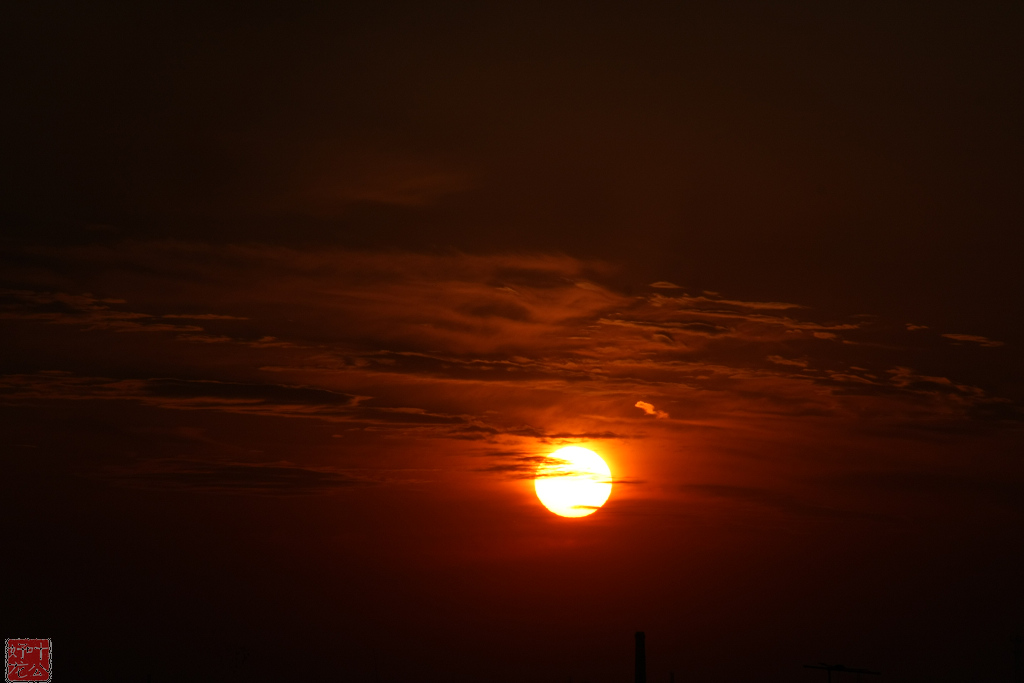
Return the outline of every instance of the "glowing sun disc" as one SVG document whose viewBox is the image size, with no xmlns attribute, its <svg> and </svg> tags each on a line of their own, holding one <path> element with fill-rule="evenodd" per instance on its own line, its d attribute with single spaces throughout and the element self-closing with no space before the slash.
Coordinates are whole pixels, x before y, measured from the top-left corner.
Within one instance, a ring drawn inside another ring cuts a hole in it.
<svg viewBox="0 0 1024 683">
<path fill-rule="evenodd" d="M 551 512 L 564 517 L 582 517 L 592 514 L 608 500 L 612 487 L 610 469 L 601 457 L 591 450 L 576 446 L 567 446 L 553 453 L 538 467 L 535 482 L 535 488 L 538 498 Z"/>
</svg>

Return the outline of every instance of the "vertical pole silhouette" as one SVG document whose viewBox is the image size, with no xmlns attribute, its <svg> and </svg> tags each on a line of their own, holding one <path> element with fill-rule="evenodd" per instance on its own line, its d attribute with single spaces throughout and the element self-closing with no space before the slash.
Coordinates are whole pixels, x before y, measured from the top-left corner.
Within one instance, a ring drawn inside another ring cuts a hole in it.
<svg viewBox="0 0 1024 683">
<path fill-rule="evenodd" d="M 1014 675 L 1013 679 L 1014 683 L 1024 683 L 1024 671 L 1022 671 L 1022 636 L 1019 632 L 1015 639 L 1013 648 L 1014 660 Z"/>
<path fill-rule="evenodd" d="M 635 635 L 635 683 L 646 683 L 646 665 L 645 642 L 645 633 L 639 630 Z"/>
</svg>

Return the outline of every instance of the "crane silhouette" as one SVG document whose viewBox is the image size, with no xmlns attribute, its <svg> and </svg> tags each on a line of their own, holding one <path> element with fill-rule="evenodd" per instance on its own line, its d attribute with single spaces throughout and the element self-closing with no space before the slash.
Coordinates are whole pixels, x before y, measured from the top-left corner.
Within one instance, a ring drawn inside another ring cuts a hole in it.
<svg viewBox="0 0 1024 683">
<path fill-rule="evenodd" d="M 852 673 L 856 675 L 856 679 L 859 683 L 861 675 L 872 675 L 876 676 L 881 675 L 880 672 L 876 672 L 864 669 L 859 669 L 847 667 L 841 664 L 837 664 L 831 665 L 823 663 L 816 665 L 803 665 L 806 668 L 826 670 L 828 675 L 828 683 L 832 683 L 832 672 Z"/>
</svg>

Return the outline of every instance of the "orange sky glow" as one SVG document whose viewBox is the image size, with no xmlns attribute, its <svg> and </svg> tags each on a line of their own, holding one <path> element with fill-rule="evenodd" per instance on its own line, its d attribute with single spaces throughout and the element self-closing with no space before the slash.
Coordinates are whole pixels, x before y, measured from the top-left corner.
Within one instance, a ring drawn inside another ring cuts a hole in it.
<svg viewBox="0 0 1024 683">
<path fill-rule="evenodd" d="M 52 638 L 56 681 L 357 681 L 622 683 L 633 678 L 633 633 L 645 631 L 651 683 L 824 683 L 817 661 L 882 671 L 887 683 L 1013 682 L 1013 642 L 1024 629 L 1024 358 L 1020 106 L 1020 5 L 897 7 L 889 3 L 678 4 L 640 8 L 545 3 L 294 3 L 273 7 L 108 2 L 23 4 L 12 19 L 9 99 L 0 236 L 0 498 L 11 574 L 0 613 L 6 636 Z M 606 503 L 579 519 L 556 516 L 540 502 L 535 479 L 553 452 L 569 445 L 593 450 L 610 466 L 612 489 Z M 120 652 L 115 679 L 105 647 Z"/>
</svg>

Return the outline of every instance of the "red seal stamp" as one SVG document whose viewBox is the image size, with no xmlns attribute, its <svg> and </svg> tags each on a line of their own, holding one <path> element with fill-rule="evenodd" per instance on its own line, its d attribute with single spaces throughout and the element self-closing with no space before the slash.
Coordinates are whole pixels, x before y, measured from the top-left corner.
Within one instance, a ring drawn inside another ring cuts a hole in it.
<svg viewBox="0 0 1024 683">
<path fill-rule="evenodd" d="M 9 683 L 28 681 L 39 682 L 47 682 L 51 681 L 52 648 L 50 639 L 5 639 L 5 667 L 6 675 L 5 680 Z"/>
</svg>

